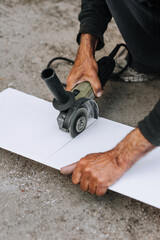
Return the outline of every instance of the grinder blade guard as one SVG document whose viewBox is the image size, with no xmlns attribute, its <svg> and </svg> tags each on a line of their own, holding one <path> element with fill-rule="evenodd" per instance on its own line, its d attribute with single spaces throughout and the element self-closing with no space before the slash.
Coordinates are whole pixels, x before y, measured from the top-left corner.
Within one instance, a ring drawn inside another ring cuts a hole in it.
<svg viewBox="0 0 160 240">
<path fill-rule="evenodd" d="M 97 104 L 96 103 L 93 99 L 85 97 L 81 97 L 77 99 L 79 93 L 81 93 L 77 89 L 72 91 L 72 92 L 65 91 L 65 90 L 62 85 L 55 72 L 52 68 L 47 68 L 42 71 L 41 76 L 43 80 L 45 80 L 46 83 L 48 87 L 53 94 L 54 96 L 53 103 L 53 107 L 58 110 L 60 111 L 60 113 L 57 118 L 58 125 L 61 130 L 68 132 L 70 132 L 71 136 L 74 137 L 81 133 L 85 128 L 87 124 L 88 118 L 98 118 L 99 113 Z"/>
<path fill-rule="evenodd" d="M 48 87 L 54 96 L 53 103 L 54 108 L 60 111 L 60 112 L 57 118 L 58 125 L 61 130 L 65 131 L 70 133 L 73 138 L 79 134 L 86 128 L 87 122 L 89 118 L 93 118 L 97 119 L 99 115 L 99 111 L 98 106 L 94 99 L 94 95 L 93 90 L 89 82 L 85 82 L 81 83 L 74 87 L 73 92 L 66 91 L 63 86 L 56 74 L 53 68 L 50 67 L 51 63 L 56 60 L 65 60 L 73 64 L 75 62 L 66 58 L 59 57 L 53 59 L 48 63 L 47 68 L 43 70 L 41 74 L 41 78 L 45 81 Z M 97 61 L 98 67 L 98 76 L 100 80 L 103 89 L 104 86 L 111 76 L 115 67 L 115 62 L 113 58 L 116 54 L 121 46 L 127 47 L 123 44 L 118 44 L 113 50 L 109 56 L 104 57 Z"/>
</svg>

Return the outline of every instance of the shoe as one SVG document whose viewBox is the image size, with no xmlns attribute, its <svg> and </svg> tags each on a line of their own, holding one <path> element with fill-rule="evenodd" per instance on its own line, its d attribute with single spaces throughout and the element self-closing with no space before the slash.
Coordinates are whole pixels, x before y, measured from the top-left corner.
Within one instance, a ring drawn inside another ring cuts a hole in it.
<svg viewBox="0 0 160 240">
<path fill-rule="evenodd" d="M 150 73 L 146 74 L 144 73 L 140 73 L 136 71 L 130 67 L 126 67 L 128 68 L 122 73 L 116 76 L 115 78 L 125 82 L 130 82 L 134 83 L 143 82 L 150 80 L 153 80 L 160 76 L 160 73 Z M 126 65 L 127 64 L 127 60 L 126 59 L 118 58 L 116 60 L 116 64 L 115 69 L 113 73 L 114 75 L 123 69 Z"/>
</svg>

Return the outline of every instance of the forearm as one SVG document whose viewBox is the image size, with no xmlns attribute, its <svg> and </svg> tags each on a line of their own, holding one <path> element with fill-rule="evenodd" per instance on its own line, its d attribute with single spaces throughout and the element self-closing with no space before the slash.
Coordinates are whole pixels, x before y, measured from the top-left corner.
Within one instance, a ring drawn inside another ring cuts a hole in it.
<svg viewBox="0 0 160 240">
<path fill-rule="evenodd" d="M 140 128 L 136 128 L 127 135 L 114 149 L 115 155 L 116 155 L 117 163 L 120 166 L 126 171 L 136 162 L 141 158 L 147 154 L 149 152 L 155 148 L 155 146 L 148 141 L 141 133 L 139 129 Z"/>
<path fill-rule="evenodd" d="M 98 38 L 90 34 L 82 34 L 81 36 L 79 49 L 78 50 L 78 55 L 81 54 L 85 55 L 86 56 L 91 57 L 95 55 L 95 51 L 97 46 L 98 40 Z"/>
<path fill-rule="evenodd" d="M 97 50 L 103 47 L 104 45 L 103 39 L 103 35 L 105 31 L 107 28 L 107 26 L 110 21 L 112 17 L 105 0 L 82 0 L 81 11 L 79 15 L 80 27 L 79 33 L 77 37 L 77 42 L 80 43 L 81 34 L 84 33 L 88 33 L 98 38 Z"/>
</svg>

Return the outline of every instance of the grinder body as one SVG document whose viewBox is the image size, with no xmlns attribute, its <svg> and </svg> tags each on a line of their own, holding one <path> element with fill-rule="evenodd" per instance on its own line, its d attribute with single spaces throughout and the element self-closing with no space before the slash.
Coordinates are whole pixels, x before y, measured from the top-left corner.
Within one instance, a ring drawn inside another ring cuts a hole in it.
<svg viewBox="0 0 160 240">
<path fill-rule="evenodd" d="M 98 118 L 99 114 L 99 110 L 97 104 L 94 99 L 94 95 L 92 87 L 89 82 L 84 82 L 79 84 L 75 86 L 72 92 L 65 91 L 62 85 L 55 72 L 52 68 L 47 68 L 42 71 L 41 76 L 43 80 L 44 80 L 54 96 L 53 103 L 54 108 L 60 111 L 60 113 L 57 118 L 58 125 L 61 130 L 68 132 L 70 132 L 71 136 L 74 137 L 81 133 L 85 129 L 87 122 L 89 118 Z M 115 62 L 113 58 L 107 57 L 103 57 L 97 62 L 98 66 L 98 76 L 100 80 L 102 87 L 102 89 L 110 77 L 113 71 L 115 66 Z"/>
</svg>

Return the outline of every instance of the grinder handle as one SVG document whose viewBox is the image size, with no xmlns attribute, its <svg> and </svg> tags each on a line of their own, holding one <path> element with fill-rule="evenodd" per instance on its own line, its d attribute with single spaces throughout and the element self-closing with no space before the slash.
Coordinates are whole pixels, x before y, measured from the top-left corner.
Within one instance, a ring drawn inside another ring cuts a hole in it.
<svg viewBox="0 0 160 240">
<path fill-rule="evenodd" d="M 42 79 L 45 81 L 48 87 L 53 94 L 56 100 L 59 104 L 64 104 L 69 100 L 69 96 L 68 95 L 64 89 L 61 83 L 54 70 L 55 69 L 49 68 L 47 68 L 43 70 L 41 74 Z"/>
</svg>

